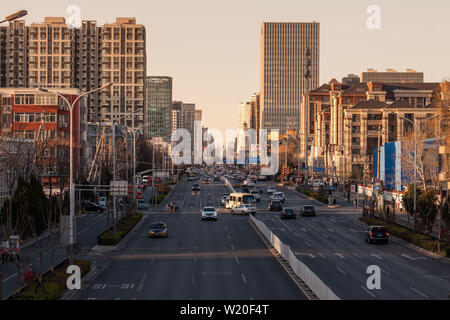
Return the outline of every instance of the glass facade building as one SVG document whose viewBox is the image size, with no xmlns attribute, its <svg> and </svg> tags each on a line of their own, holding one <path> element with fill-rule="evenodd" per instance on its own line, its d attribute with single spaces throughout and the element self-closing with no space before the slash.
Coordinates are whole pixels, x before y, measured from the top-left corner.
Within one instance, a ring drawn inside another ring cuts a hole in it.
<svg viewBox="0 0 450 320">
<path fill-rule="evenodd" d="M 145 138 L 150 139 L 160 137 L 166 141 L 170 139 L 170 135 L 172 131 L 172 78 L 164 76 L 148 76 L 146 80 L 145 88 L 146 92 L 145 113 L 145 124 L 152 123 L 144 127 Z"/>
</svg>

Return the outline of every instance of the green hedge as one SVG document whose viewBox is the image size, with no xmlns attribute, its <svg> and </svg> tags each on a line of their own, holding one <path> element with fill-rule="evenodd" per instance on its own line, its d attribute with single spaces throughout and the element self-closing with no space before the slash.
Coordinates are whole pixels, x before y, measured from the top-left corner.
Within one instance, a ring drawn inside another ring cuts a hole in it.
<svg viewBox="0 0 450 320">
<path fill-rule="evenodd" d="M 59 284 L 55 282 L 46 282 L 42 283 L 45 288 L 45 293 L 43 289 L 39 289 L 36 293 L 36 287 L 39 283 L 34 283 L 27 287 L 27 290 L 23 291 L 22 294 L 23 298 L 27 300 L 57 300 L 59 297 L 62 290 Z"/>
<path fill-rule="evenodd" d="M 121 241 L 119 240 L 122 240 L 124 236 L 124 232 L 118 231 L 117 231 L 115 235 L 112 231 L 108 231 L 98 236 L 98 245 L 104 245 L 106 246 L 111 245 L 115 245 Z"/>
</svg>

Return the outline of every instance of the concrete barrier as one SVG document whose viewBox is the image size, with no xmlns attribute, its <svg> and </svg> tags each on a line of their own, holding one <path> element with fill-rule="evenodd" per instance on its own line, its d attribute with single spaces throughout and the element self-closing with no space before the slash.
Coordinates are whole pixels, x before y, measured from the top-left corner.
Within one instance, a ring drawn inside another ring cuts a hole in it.
<svg viewBox="0 0 450 320">
<path fill-rule="evenodd" d="M 328 287 L 324 284 L 322 280 L 318 277 L 302 262 L 295 256 L 290 247 L 282 242 L 264 223 L 253 216 L 249 217 L 261 232 L 270 242 L 280 255 L 287 261 L 288 261 L 295 274 L 305 282 L 308 286 L 317 296 L 321 300 L 340 300 L 340 298 Z"/>
<path fill-rule="evenodd" d="M 230 193 L 236 193 L 235 189 L 234 188 L 228 180 L 228 179 L 222 176 L 222 178 L 221 176 L 222 181 L 228 189 L 229 189 Z"/>
</svg>

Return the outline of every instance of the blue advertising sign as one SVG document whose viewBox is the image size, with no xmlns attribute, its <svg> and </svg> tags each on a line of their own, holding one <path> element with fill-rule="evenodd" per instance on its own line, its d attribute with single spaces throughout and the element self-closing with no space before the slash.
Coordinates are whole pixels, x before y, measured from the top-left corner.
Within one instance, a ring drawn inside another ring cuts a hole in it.
<svg viewBox="0 0 450 320">
<path fill-rule="evenodd" d="M 325 168 L 323 167 L 314 167 L 314 172 L 325 172 Z"/>
</svg>

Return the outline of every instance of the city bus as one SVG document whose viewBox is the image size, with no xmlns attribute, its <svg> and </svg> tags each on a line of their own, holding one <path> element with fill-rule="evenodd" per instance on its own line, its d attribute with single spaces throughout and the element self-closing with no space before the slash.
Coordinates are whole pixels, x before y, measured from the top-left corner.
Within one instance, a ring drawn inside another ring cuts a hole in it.
<svg viewBox="0 0 450 320">
<path fill-rule="evenodd" d="M 231 209 L 243 204 L 252 204 L 256 202 L 256 199 L 254 195 L 247 193 L 231 193 L 229 197 L 229 201 L 226 204 L 226 208 Z"/>
</svg>

